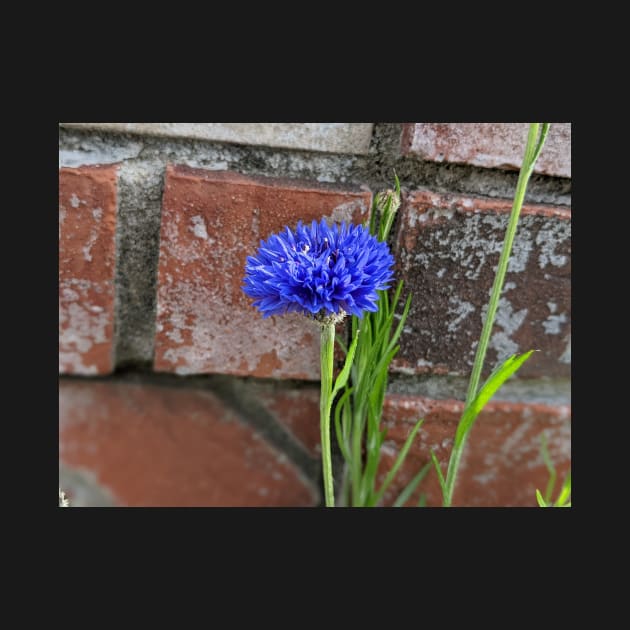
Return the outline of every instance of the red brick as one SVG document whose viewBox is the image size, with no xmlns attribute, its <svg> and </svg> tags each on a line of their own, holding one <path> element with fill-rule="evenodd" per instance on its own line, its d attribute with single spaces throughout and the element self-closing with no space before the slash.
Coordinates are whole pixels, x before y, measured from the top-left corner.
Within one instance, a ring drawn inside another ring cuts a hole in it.
<svg viewBox="0 0 630 630">
<path fill-rule="evenodd" d="M 320 387 L 301 387 L 297 389 L 280 389 L 276 387 L 267 387 L 263 386 L 258 388 L 257 395 L 258 399 L 265 407 L 314 458 L 318 458 L 321 454 L 320 423 L 320 412 L 319 408 L 320 394 Z"/>
<path fill-rule="evenodd" d="M 490 402 L 478 418 L 470 433 L 462 457 L 453 499 L 453 506 L 536 506 L 535 489 L 540 489 L 544 494 L 549 476 L 540 454 L 540 434 L 546 433 L 550 455 L 558 474 L 554 495 L 554 499 L 570 467 L 571 445 L 571 406 L 552 406 L 537 404 Z M 438 400 L 400 395 L 389 395 L 386 399 L 383 415 L 383 426 L 388 429 L 378 480 L 379 485 L 393 463 L 399 450 L 418 419 L 425 419 L 403 466 L 385 495 L 383 505 L 391 505 L 402 489 L 430 459 L 430 451 L 434 450 L 445 476 L 456 429 L 463 409 L 463 402 L 451 400 Z M 436 472 L 432 468 L 407 505 L 416 505 L 421 492 L 427 493 L 427 506 L 440 506 L 442 501 Z"/>
<path fill-rule="evenodd" d="M 368 217 L 372 194 L 365 190 L 344 190 L 328 186 L 274 178 L 248 177 L 232 172 L 209 171 L 170 165 L 167 169 L 163 202 L 158 280 L 157 328 L 154 365 L 156 370 L 182 374 L 201 373 L 222 373 L 278 378 L 319 379 L 319 328 L 302 316 L 294 314 L 264 319 L 241 290 L 247 256 L 255 253 L 261 240 L 280 230 L 286 225 L 295 226 L 298 220 L 310 221 L 324 216 L 361 222 Z"/>
<path fill-rule="evenodd" d="M 242 422 L 209 391 L 112 382 L 61 382 L 60 387 L 60 459 L 65 466 L 89 471 L 120 506 L 310 506 L 318 503 L 316 490 L 302 478 L 298 470 L 288 459 L 265 442 L 261 435 Z"/>
<path fill-rule="evenodd" d="M 512 200 L 477 198 L 420 191 L 404 196 L 396 247 L 397 273 L 413 296 L 411 309 L 400 341 L 401 349 L 392 366 L 393 370 L 409 373 L 470 374 L 486 308 L 506 230 Z M 512 354 L 532 349 L 539 350 L 519 370 L 519 377 L 570 377 L 571 319 L 571 215 L 569 209 L 550 206 L 528 205 L 523 207 L 487 357 L 489 365 Z"/>
<path fill-rule="evenodd" d="M 117 165 L 59 169 L 59 372 L 84 375 L 109 373 L 114 369 L 113 349 L 115 238 L 117 204 Z"/>
<path fill-rule="evenodd" d="M 521 166 L 530 123 L 407 123 L 403 125 L 402 144 L 402 152 L 406 155 L 416 155 L 425 160 L 440 162 L 463 163 L 482 167 L 518 170 Z M 535 172 L 571 178 L 571 123 L 552 123 L 546 142 L 535 166 Z"/>
</svg>

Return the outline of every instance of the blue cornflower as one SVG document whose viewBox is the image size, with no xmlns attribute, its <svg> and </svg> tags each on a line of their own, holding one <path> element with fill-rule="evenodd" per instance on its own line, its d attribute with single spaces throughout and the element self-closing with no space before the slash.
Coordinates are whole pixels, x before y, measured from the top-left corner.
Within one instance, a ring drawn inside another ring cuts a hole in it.
<svg viewBox="0 0 630 630">
<path fill-rule="evenodd" d="M 392 278 L 394 261 L 386 242 L 378 241 L 365 226 L 342 223 L 329 226 L 324 219 L 305 227 L 300 220 L 294 232 L 287 227 L 282 233 L 271 235 L 266 241 L 262 241 L 257 254 L 247 258 L 243 289 L 246 295 L 255 298 L 253 304 L 266 316 L 297 312 L 320 319 L 337 316 L 342 317 L 347 313 L 361 317 L 365 311 L 377 311 L 378 291 L 387 289 Z"/>
</svg>

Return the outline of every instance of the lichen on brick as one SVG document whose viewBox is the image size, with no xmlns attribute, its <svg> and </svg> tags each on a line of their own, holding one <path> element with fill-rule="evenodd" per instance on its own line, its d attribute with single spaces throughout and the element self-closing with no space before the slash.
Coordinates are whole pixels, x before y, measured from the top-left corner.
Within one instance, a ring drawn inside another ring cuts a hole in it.
<svg viewBox="0 0 630 630">
<path fill-rule="evenodd" d="M 511 207 L 509 200 L 492 200 L 421 191 L 406 194 L 397 237 L 398 274 L 414 297 L 409 315 L 401 337 L 401 349 L 393 364 L 393 369 L 403 373 L 424 372 L 458 374 L 469 374 L 486 312 Z M 531 349 L 541 350 L 518 373 L 530 376 L 552 376 L 567 375 L 565 345 L 561 340 L 570 330 L 570 214 L 565 209 L 543 206 L 525 206 L 521 215 L 489 346 L 488 362 L 494 365 L 515 353 Z M 557 312 L 550 314 L 548 304 L 554 303 Z M 553 276 L 546 272 L 550 265 L 555 267 Z"/>
<path fill-rule="evenodd" d="M 113 369 L 113 345 L 115 240 L 116 208 L 116 166 L 103 167 L 87 167 L 79 169 L 61 169 L 59 177 L 59 372 L 89 375 L 107 373 Z"/>
</svg>

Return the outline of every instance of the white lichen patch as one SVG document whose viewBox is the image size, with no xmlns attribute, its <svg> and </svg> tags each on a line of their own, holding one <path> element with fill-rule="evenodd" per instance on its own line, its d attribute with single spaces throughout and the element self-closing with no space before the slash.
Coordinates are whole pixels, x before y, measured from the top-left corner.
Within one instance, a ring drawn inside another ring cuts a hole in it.
<svg viewBox="0 0 630 630">
<path fill-rule="evenodd" d="M 79 294 L 75 291 L 67 287 L 64 287 L 61 292 L 62 299 L 65 301 L 73 301 L 78 300 L 79 296 Z"/>
<path fill-rule="evenodd" d="M 482 485 L 487 485 L 488 483 L 497 479 L 497 471 L 492 469 L 484 472 L 472 475 L 472 479 L 478 483 Z"/>
<path fill-rule="evenodd" d="M 502 327 L 507 334 L 510 335 L 517 331 L 522 325 L 528 313 L 528 309 L 522 309 L 518 311 L 515 311 L 510 301 L 506 297 L 501 297 L 499 300 L 496 316 L 496 325 Z"/>
<path fill-rule="evenodd" d="M 562 221 L 548 222 L 541 228 L 536 237 L 536 244 L 540 250 L 538 261 L 539 266 L 542 270 L 549 265 L 560 267 L 564 266 L 567 262 L 567 256 L 557 252 L 558 247 L 571 238 L 571 222 L 566 220 Z"/>
<path fill-rule="evenodd" d="M 80 200 L 79 199 L 75 193 L 73 193 L 70 200 L 70 203 L 73 208 L 78 208 L 80 204 Z"/>
<path fill-rule="evenodd" d="M 416 228 L 418 224 L 424 224 L 430 221 L 441 219 L 449 220 L 453 218 L 455 214 L 455 208 L 431 208 L 427 210 L 419 212 L 415 209 L 411 209 L 408 213 L 408 223 L 410 228 Z"/>
<path fill-rule="evenodd" d="M 94 375 L 98 374 L 98 369 L 95 364 L 87 365 L 83 364 L 84 356 L 79 352 L 66 352 L 60 349 L 59 352 L 59 373 L 69 373 L 85 375 Z"/>
<path fill-rule="evenodd" d="M 568 321 L 565 313 L 558 315 L 552 315 L 548 316 L 546 320 L 542 322 L 546 334 L 556 335 L 560 334 L 561 330 L 561 324 L 562 324 Z"/>
<path fill-rule="evenodd" d="M 528 313 L 528 309 L 523 309 L 515 311 L 510 301 L 505 297 L 500 297 L 494 325 L 503 328 L 494 333 L 490 339 L 489 346 L 497 352 L 497 360 L 501 362 L 513 354 L 519 352 L 519 346 L 511 337 L 522 325 Z M 487 303 L 482 309 L 482 321 L 485 319 L 487 311 Z"/>
<path fill-rule="evenodd" d="M 396 372 L 405 375 L 413 376 L 416 375 L 416 371 L 414 368 L 403 366 L 396 365 L 394 360 L 394 362 L 393 366 L 391 369 Z"/>
<path fill-rule="evenodd" d="M 102 208 L 98 207 L 92 210 L 92 214 L 93 218 L 97 221 L 101 221 L 103 214 L 103 212 Z"/>
<path fill-rule="evenodd" d="M 176 343 L 182 343 L 184 340 L 181 333 L 181 330 L 177 329 L 172 330 L 165 333 L 167 337 Z"/>
<path fill-rule="evenodd" d="M 560 355 L 559 360 L 562 363 L 567 364 L 571 364 L 571 336 L 570 333 L 567 337 L 567 341 L 566 346 L 562 354 Z"/>
<path fill-rule="evenodd" d="M 82 247 L 83 256 L 86 261 L 91 262 L 92 260 L 91 250 L 96 243 L 98 239 L 98 230 L 94 229 L 90 231 L 90 233 L 86 245 Z"/>
<path fill-rule="evenodd" d="M 454 318 L 450 320 L 447 326 L 447 330 L 450 332 L 454 332 L 458 330 L 462 321 L 475 310 L 475 307 L 469 302 L 461 300 L 459 297 L 450 297 L 449 300 L 450 305 L 447 311 L 448 315 L 454 316 Z"/>
<path fill-rule="evenodd" d="M 470 280 L 475 280 L 479 278 L 490 257 L 496 262 L 502 248 L 502 235 L 505 231 L 506 217 L 483 213 L 467 213 L 462 222 L 451 222 L 455 212 L 451 210 L 430 210 L 424 213 L 408 212 L 408 226 L 413 229 L 419 223 L 424 223 L 435 218 L 445 219 L 444 227 L 424 232 L 421 237 L 422 251 L 409 252 L 405 260 L 407 268 L 418 265 L 428 269 L 433 266 L 437 267 L 436 276 L 443 277 L 446 268 L 458 270 L 453 273 L 454 278 L 464 277 Z M 531 222 L 525 220 L 519 227 L 513 246 L 512 254 L 507 270 L 514 273 L 523 272 L 526 268 L 533 245 L 531 233 Z"/>
<path fill-rule="evenodd" d="M 97 366 L 84 364 L 84 355 L 92 349 L 94 345 L 108 342 L 108 332 L 111 322 L 111 315 L 101 306 L 92 302 L 90 298 L 90 293 L 95 290 L 95 283 L 86 280 L 82 280 L 79 287 L 79 282 L 75 280 L 61 282 L 60 290 L 59 311 L 59 351 L 60 371 L 81 374 L 97 374 Z"/>
<path fill-rule="evenodd" d="M 192 217 L 191 220 L 192 225 L 191 229 L 194 235 L 199 238 L 206 240 L 208 239 L 208 235 L 205 223 L 203 217 L 197 215 Z"/>
<path fill-rule="evenodd" d="M 420 358 L 422 359 L 417 359 L 416 363 L 416 367 L 433 367 L 433 363 L 430 361 Z M 412 369 L 411 373 L 415 373 Z"/>
<path fill-rule="evenodd" d="M 198 279 L 187 280 L 160 287 L 158 299 L 158 321 L 165 324 L 169 340 L 168 344 L 159 341 L 156 349 L 162 360 L 172 365 L 175 372 L 179 374 L 218 372 L 240 374 L 257 373 L 275 377 L 295 374 L 310 380 L 319 380 L 319 327 L 299 314 L 291 313 L 281 317 L 262 318 L 258 311 L 232 303 L 233 283 L 227 283 L 225 288 L 208 286 Z M 256 330 L 255 337 L 243 335 L 242 330 Z M 301 352 L 294 352 L 297 346 Z"/>
<path fill-rule="evenodd" d="M 489 343 L 489 347 L 495 350 L 497 354 L 497 365 L 506 359 L 519 351 L 519 346 L 503 331 L 497 331 L 492 336 Z"/>
</svg>

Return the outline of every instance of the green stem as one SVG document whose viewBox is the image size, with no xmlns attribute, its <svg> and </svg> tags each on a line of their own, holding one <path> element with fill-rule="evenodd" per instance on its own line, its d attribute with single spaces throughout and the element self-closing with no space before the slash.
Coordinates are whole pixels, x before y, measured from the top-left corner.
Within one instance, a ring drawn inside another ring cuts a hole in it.
<svg viewBox="0 0 630 630">
<path fill-rule="evenodd" d="M 466 398 L 465 408 L 471 404 L 478 392 L 480 378 L 502 290 L 518 222 L 528 183 L 537 157 L 540 152 L 548 129 L 548 124 L 544 126 L 540 141 L 537 146 L 540 123 L 531 123 L 530 127 L 522 166 L 519 175 L 514 200 L 494 282 L 486 316 L 476 353 Z M 446 479 L 443 506 L 450 507 L 459 465 L 466 440 L 466 435 L 459 445 L 454 447 L 450 459 Z"/>
<path fill-rule="evenodd" d="M 362 505 L 360 500 L 362 484 L 362 454 L 363 432 L 363 422 L 362 422 L 364 411 L 362 405 L 356 405 L 353 420 L 352 451 L 352 507 L 358 507 Z"/>
<path fill-rule="evenodd" d="M 332 404 L 334 353 L 335 331 L 335 324 L 323 324 L 321 331 L 321 384 L 320 407 L 320 420 L 323 474 L 326 507 L 334 507 L 334 489 L 332 469 L 330 423 L 330 415 Z"/>
</svg>

